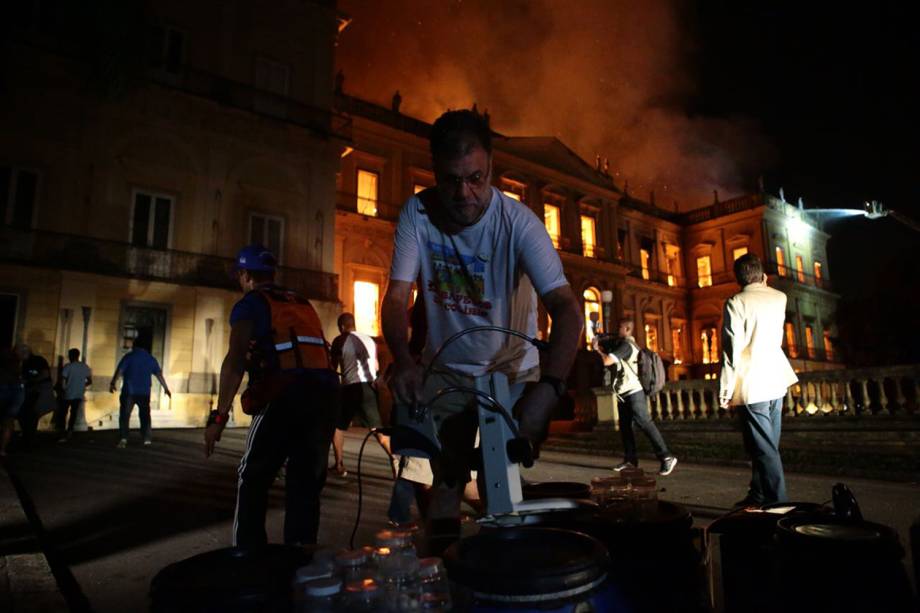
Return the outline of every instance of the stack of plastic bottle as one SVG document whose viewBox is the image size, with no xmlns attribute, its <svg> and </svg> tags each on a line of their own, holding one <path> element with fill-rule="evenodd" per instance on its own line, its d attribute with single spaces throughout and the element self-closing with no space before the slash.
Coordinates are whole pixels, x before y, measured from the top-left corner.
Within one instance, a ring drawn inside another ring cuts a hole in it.
<svg viewBox="0 0 920 613">
<path fill-rule="evenodd" d="M 414 544 L 415 530 L 380 530 L 375 537 L 375 546 L 333 553 L 328 550 L 317 550 L 311 564 L 298 570 L 292 583 L 294 610 L 298 613 L 312 611 L 323 612 L 364 611 L 399 613 L 422 611 L 433 613 L 449 611 L 451 607 L 450 588 L 441 558 L 418 558 Z"/>
</svg>

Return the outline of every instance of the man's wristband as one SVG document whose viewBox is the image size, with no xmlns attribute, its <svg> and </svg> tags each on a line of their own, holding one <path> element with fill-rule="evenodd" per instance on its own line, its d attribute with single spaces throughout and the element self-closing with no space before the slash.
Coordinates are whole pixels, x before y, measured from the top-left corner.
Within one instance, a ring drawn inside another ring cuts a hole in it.
<svg viewBox="0 0 920 613">
<path fill-rule="evenodd" d="M 551 386 L 556 394 L 557 398 L 561 398 L 565 394 L 566 388 L 565 382 L 559 378 L 548 375 L 542 375 L 539 380 L 539 383 L 545 383 Z"/>
<path fill-rule="evenodd" d="M 225 425 L 228 421 L 229 417 L 229 413 L 221 413 L 216 410 L 212 410 L 209 414 L 207 422 L 207 426 L 214 425 L 212 424 Z"/>
</svg>

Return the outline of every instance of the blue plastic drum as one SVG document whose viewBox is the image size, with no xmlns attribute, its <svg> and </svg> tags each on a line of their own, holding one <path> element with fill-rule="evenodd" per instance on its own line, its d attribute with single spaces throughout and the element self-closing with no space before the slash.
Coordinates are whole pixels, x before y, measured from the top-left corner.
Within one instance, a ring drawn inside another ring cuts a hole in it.
<svg viewBox="0 0 920 613">
<path fill-rule="evenodd" d="M 598 540 L 581 533 L 567 530 L 528 527 L 490 530 L 462 539 L 450 547 L 443 556 L 453 585 L 459 609 L 479 612 L 520 611 L 548 612 L 599 611 L 614 613 L 631 613 L 616 586 L 608 578 L 609 557 L 605 548 Z"/>
</svg>

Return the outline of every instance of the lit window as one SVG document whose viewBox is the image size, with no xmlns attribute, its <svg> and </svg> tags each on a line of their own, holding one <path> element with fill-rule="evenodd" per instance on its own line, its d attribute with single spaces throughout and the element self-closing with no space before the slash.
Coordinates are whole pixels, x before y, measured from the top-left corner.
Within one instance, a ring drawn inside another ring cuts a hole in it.
<svg viewBox="0 0 920 613">
<path fill-rule="evenodd" d="M 651 255 L 648 249 L 640 248 L 640 261 L 642 278 L 648 280 L 650 277 L 650 269 L 649 271 Z"/>
<path fill-rule="evenodd" d="M 718 347 L 718 341 L 716 335 L 716 330 L 713 326 L 709 328 L 704 328 L 701 333 L 702 359 L 702 364 L 715 364 L 719 362 Z"/>
<path fill-rule="evenodd" d="M 820 287 L 822 285 L 823 273 L 822 266 L 821 262 L 815 261 L 814 264 L 814 273 L 815 281 L 816 285 Z"/>
<path fill-rule="evenodd" d="M 671 331 L 673 351 L 674 364 L 682 364 L 682 347 L 681 343 L 682 327 L 681 325 L 674 325 Z"/>
<path fill-rule="evenodd" d="M 737 260 L 744 255 L 748 254 L 748 249 L 745 245 L 741 247 L 738 247 L 733 249 L 732 253 L 733 261 Z"/>
<path fill-rule="evenodd" d="M 250 238 L 249 243 L 262 245 L 272 252 L 279 261 L 282 259 L 283 249 L 283 244 L 284 222 L 283 218 L 253 213 L 250 216 Z"/>
<path fill-rule="evenodd" d="M 621 260 L 625 259 L 625 253 L 627 237 L 628 237 L 626 230 L 622 229 L 618 229 L 617 234 L 617 257 Z"/>
<path fill-rule="evenodd" d="M 583 292 L 586 339 L 589 347 L 595 335 L 595 325 L 599 326 L 601 330 L 603 329 L 602 312 L 600 298 L 600 292 L 595 288 L 588 288 Z M 597 324 L 592 323 L 592 314 L 596 313 Z"/>
<path fill-rule="evenodd" d="M 524 196 L 526 189 L 526 185 L 518 182 L 507 179 L 502 179 L 502 193 L 511 198 L 520 202 L 524 202 Z"/>
<path fill-rule="evenodd" d="M 712 286 L 711 261 L 711 257 L 708 255 L 697 257 L 698 285 L 700 288 Z"/>
<path fill-rule="evenodd" d="M 549 204 L 544 204 L 544 220 L 547 231 L 552 240 L 554 247 L 559 248 L 559 244 L 561 224 L 561 215 L 559 207 Z"/>
<path fill-rule="evenodd" d="M 798 282 L 805 283 L 804 265 L 802 256 L 796 254 L 795 261 L 797 277 Z"/>
<path fill-rule="evenodd" d="M 795 358 L 798 357 L 794 324 L 791 322 L 786 322 L 784 326 L 787 350 L 789 357 Z"/>
<path fill-rule="evenodd" d="M 595 257 L 596 248 L 596 223 L 594 217 L 582 215 L 581 218 L 581 233 L 583 252 L 584 257 Z"/>
<path fill-rule="evenodd" d="M 777 274 L 784 277 L 786 274 L 785 259 L 783 249 L 778 246 L 775 249 L 775 253 L 777 268 Z"/>
<path fill-rule="evenodd" d="M 806 339 L 806 345 L 807 353 L 809 358 L 815 358 L 815 345 L 814 332 L 812 326 L 806 325 L 805 329 Z"/>
<path fill-rule="evenodd" d="M 380 288 L 377 283 L 362 281 L 356 281 L 354 284 L 354 310 L 356 331 L 375 336 L 379 335 L 378 317 L 379 303 L 379 292 Z"/>
<path fill-rule="evenodd" d="M 826 329 L 823 333 L 823 342 L 825 354 L 825 359 L 829 361 L 834 360 L 834 353 L 829 330 L 828 332 Z"/>
<path fill-rule="evenodd" d="M 644 327 L 646 343 L 646 348 L 657 353 L 659 351 L 658 338 L 658 327 L 657 322 L 646 323 Z"/>
<path fill-rule="evenodd" d="M 667 281 L 669 286 L 675 286 L 677 277 L 680 275 L 680 249 L 675 245 L 665 244 L 665 255 L 667 270 Z"/>
<path fill-rule="evenodd" d="M 377 214 L 379 175 L 377 173 L 359 169 L 357 172 L 357 203 L 358 213 L 370 216 L 376 216 Z"/>
<path fill-rule="evenodd" d="M 413 194 L 417 194 L 426 189 L 427 189 L 427 186 L 416 183 L 414 184 L 413 185 Z"/>
</svg>

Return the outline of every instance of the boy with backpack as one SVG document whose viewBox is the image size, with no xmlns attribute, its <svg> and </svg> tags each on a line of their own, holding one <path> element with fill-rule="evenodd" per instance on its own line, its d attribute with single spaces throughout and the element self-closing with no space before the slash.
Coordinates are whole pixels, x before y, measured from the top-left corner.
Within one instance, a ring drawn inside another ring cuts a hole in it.
<svg viewBox="0 0 920 613">
<path fill-rule="evenodd" d="M 647 395 L 659 392 L 664 384 L 664 369 L 659 356 L 653 352 L 639 348 L 633 336 L 634 324 L 632 320 L 624 319 L 619 322 L 618 337 L 602 343 L 596 336 L 592 342 L 592 347 L 602 356 L 605 366 L 611 366 L 615 364 L 619 367 L 614 380 L 614 389 L 617 395 L 621 437 L 624 449 L 624 461 L 613 468 L 615 472 L 638 467 L 638 459 L 633 425 L 641 429 L 648 438 L 660 463 L 659 475 L 665 476 L 672 473 L 677 464 L 677 459 L 669 450 L 664 440 L 649 414 L 647 404 Z"/>
</svg>

